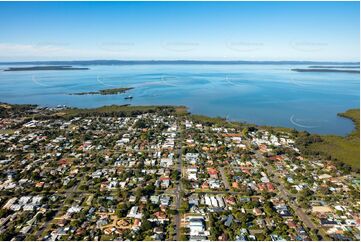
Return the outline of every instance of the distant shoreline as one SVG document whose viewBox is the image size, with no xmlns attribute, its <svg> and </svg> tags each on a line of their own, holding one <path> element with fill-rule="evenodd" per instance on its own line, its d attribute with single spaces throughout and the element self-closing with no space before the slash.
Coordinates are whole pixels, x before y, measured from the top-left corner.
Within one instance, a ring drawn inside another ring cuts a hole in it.
<svg viewBox="0 0 361 242">
<path fill-rule="evenodd" d="M 344 70 L 332 69 L 316 68 L 312 68 L 308 69 L 291 69 L 292 71 L 299 72 L 334 72 L 351 73 L 360 73 L 360 71 L 358 70 Z"/>
<path fill-rule="evenodd" d="M 343 68 L 347 69 L 348 68 L 353 69 L 360 68 L 360 66 L 355 66 L 356 65 L 352 66 L 309 66 L 309 68 L 338 68 L 342 69 Z"/>
<path fill-rule="evenodd" d="M 4 62 L 0 62 L 0 65 L 146 65 L 169 64 L 198 64 L 221 65 L 236 65 L 245 64 L 284 65 L 360 65 L 360 62 L 347 62 L 325 61 L 257 61 L 235 60 L 230 61 L 210 60 L 204 60 L 206 61 L 198 60 L 83 60 L 85 61 L 77 60 L 73 61 L 24 61 Z"/>
<path fill-rule="evenodd" d="M 63 66 L 34 66 L 32 67 L 8 67 L 10 68 L 3 70 L 6 71 L 10 72 L 13 71 L 41 71 L 64 70 L 62 71 L 69 70 L 89 70 L 89 68 L 81 67 Z"/>
</svg>

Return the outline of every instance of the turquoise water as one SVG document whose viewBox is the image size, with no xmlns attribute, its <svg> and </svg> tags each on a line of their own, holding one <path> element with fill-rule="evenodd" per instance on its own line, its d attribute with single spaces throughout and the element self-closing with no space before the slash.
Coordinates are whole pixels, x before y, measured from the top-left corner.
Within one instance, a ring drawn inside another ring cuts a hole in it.
<svg viewBox="0 0 361 242">
<path fill-rule="evenodd" d="M 292 72 L 290 68 L 304 68 L 308 66 L 276 65 L 198 65 L 128 65 L 106 66 L 89 66 L 90 70 L 66 71 L 0 72 L 0 101 L 11 103 L 28 103 L 49 106 L 63 105 L 79 107 L 95 107 L 114 104 L 153 105 L 184 105 L 189 107 L 190 112 L 204 115 L 225 117 L 229 119 L 264 125 L 281 126 L 295 128 L 299 130 L 306 130 L 312 133 L 345 135 L 353 129 L 352 121 L 335 116 L 336 114 L 350 108 L 359 108 L 360 88 L 359 74 L 341 73 L 332 73 Z M 114 95 L 69 95 L 69 93 L 93 91 L 117 87 L 135 87 L 126 94 Z M 128 100 L 123 98 L 128 95 L 132 95 L 134 99 Z M 7 66 L 0 66 L 4 70 Z"/>
</svg>

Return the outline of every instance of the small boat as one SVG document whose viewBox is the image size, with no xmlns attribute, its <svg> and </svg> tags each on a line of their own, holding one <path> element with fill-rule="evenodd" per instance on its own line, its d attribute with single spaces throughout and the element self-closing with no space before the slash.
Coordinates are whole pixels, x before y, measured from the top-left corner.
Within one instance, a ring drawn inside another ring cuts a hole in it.
<svg viewBox="0 0 361 242">
<path fill-rule="evenodd" d="M 132 96 L 128 96 L 123 99 L 133 99 L 133 97 Z"/>
</svg>

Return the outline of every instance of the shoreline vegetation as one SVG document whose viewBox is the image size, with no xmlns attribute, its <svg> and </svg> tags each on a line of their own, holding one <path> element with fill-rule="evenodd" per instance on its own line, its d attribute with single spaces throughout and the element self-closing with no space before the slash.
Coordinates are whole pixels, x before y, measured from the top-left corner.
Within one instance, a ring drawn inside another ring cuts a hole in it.
<svg viewBox="0 0 361 242">
<path fill-rule="evenodd" d="M 121 94 L 126 92 L 134 88 L 130 87 L 128 88 L 116 88 L 104 89 L 97 91 L 84 92 L 74 93 L 68 94 L 71 95 L 112 95 Z"/>
<path fill-rule="evenodd" d="M 360 109 L 350 109 L 337 115 L 352 120 L 355 126 L 354 130 L 345 137 L 334 135 L 325 135 L 311 134 L 305 131 L 298 131 L 294 129 L 288 128 L 268 126 L 260 126 L 253 124 L 245 123 L 234 121 L 228 121 L 224 118 L 203 116 L 204 115 L 191 114 L 185 106 L 142 106 L 120 105 L 113 105 L 109 106 L 104 106 L 96 108 L 83 109 L 77 108 L 67 108 L 50 112 L 48 117 L 62 118 L 69 119 L 79 116 L 84 117 L 94 116 L 95 115 L 104 117 L 109 116 L 116 116 L 120 117 L 129 116 L 134 116 L 146 113 L 159 113 L 163 115 L 176 115 L 180 117 L 188 117 L 193 120 L 200 122 L 207 126 L 214 125 L 223 125 L 227 127 L 236 127 L 249 130 L 256 129 L 265 129 L 275 134 L 287 132 L 295 138 L 296 144 L 303 155 L 317 157 L 321 159 L 331 160 L 335 161 L 339 168 L 352 170 L 359 173 L 360 163 Z M 3 103 L 0 106 L 0 117 L 5 117 L 10 108 L 15 108 L 19 110 L 19 115 L 24 114 L 26 109 L 36 107 L 36 105 L 14 105 Z M 31 118 L 41 119 L 43 117 L 36 114 L 31 114 Z"/>
<path fill-rule="evenodd" d="M 53 114 L 56 116 L 68 118 L 72 118 L 77 116 L 81 116 L 85 117 L 97 114 L 97 115 L 102 116 L 116 116 L 120 117 L 129 116 L 134 116 L 146 113 L 151 113 L 160 112 L 163 114 L 188 115 L 186 106 L 166 106 L 168 105 L 162 106 L 132 106 L 128 104 L 124 105 L 116 105 L 104 106 L 96 108 L 70 108 L 62 110 Z"/>
<path fill-rule="evenodd" d="M 286 132 L 292 134 L 296 139 L 296 143 L 301 152 L 306 155 L 315 156 L 321 158 L 335 161 L 341 166 L 347 169 L 351 169 L 354 171 L 359 172 L 360 166 L 360 108 L 356 109 L 349 109 L 343 113 L 339 113 L 338 116 L 352 120 L 355 127 L 351 133 L 345 136 L 311 134 L 305 131 L 298 131 L 294 129 L 285 127 L 263 126 L 238 122 L 229 122 L 222 118 L 215 118 L 199 115 L 190 115 L 193 119 L 210 124 L 223 124 L 227 123 L 230 125 L 241 125 L 247 128 L 257 128 L 269 130 L 270 132 L 277 133 L 282 133 Z"/>
<path fill-rule="evenodd" d="M 358 170 L 360 169 L 360 109 L 350 109 L 342 113 L 339 113 L 338 116 L 352 120 L 355 126 L 354 130 L 351 133 L 344 137 L 339 136 L 335 135 L 322 135 L 321 138 L 322 140 L 319 142 L 314 142 L 308 147 L 310 151 L 316 153 L 320 153 L 326 155 L 328 158 L 341 161 L 349 165 Z"/>
<path fill-rule="evenodd" d="M 3 70 L 8 72 L 13 71 L 45 71 L 62 70 L 89 70 L 89 68 L 83 67 L 62 66 L 61 66 L 34 66 L 30 67 L 8 67 L 10 68 Z"/>
</svg>

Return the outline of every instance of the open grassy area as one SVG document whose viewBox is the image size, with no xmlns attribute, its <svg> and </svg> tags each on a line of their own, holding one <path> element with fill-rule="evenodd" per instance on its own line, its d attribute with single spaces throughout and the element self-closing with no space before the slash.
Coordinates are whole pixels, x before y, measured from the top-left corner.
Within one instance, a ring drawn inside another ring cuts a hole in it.
<svg viewBox="0 0 361 242">
<path fill-rule="evenodd" d="M 1 129 L 0 132 L 0 134 L 13 134 L 15 131 L 16 130 L 10 129 Z"/>
<path fill-rule="evenodd" d="M 355 169 L 359 170 L 360 166 L 360 109 L 350 109 L 343 113 L 340 113 L 339 116 L 351 119 L 354 123 L 355 127 L 354 131 L 345 137 L 338 136 L 332 135 L 327 135 L 321 136 L 322 140 L 321 142 L 316 142 L 310 145 L 309 149 L 313 151 L 322 153 L 332 158 L 345 163 L 349 165 Z"/>
</svg>

